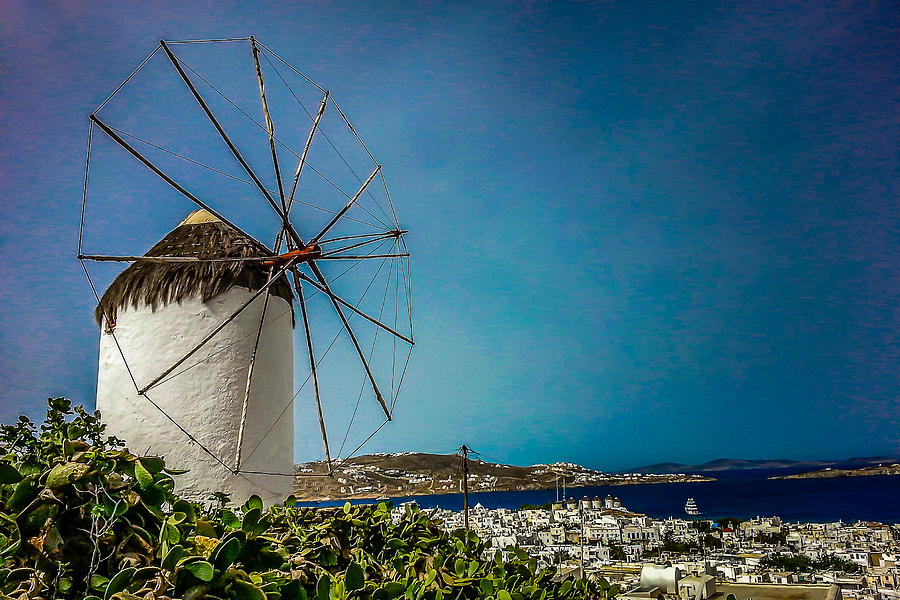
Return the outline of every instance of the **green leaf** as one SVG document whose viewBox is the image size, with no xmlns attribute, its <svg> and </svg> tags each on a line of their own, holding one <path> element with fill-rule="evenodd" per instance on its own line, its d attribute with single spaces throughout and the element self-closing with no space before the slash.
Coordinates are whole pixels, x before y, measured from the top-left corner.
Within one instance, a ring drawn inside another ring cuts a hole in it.
<svg viewBox="0 0 900 600">
<path fill-rule="evenodd" d="M 90 589 L 99 590 L 97 591 L 105 590 L 109 583 L 109 579 L 103 575 L 95 574 L 90 577 L 89 585 Z"/>
<path fill-rule="evenodd" d="M 174 511 L 181 512 L 185 514 L 186 516 L 185 520 L 189 522 L 195 522 L 197 519 L 196 512 L 193 505 L 191 503 L 184 500 L 179 500 L 174 503 L 173 508 Z"/>
<path fill-rule="evenodd" d="M 207 582 L 211 581 L 213 577 L 214 571 L 213 565 L 206 561 L 202 560 L 201 560 L 183 564 L 183 568 L 202 581 Z"/>
<path fill-rule="evenodd" d="M 351 510 L 351 503 L 348 501 L 344 504 L 342 509 L 344 514 L 349 514 Z"/>
<path fill-rule="evenodd" d="M 352 591 L 362 589 L 365 584 L 365 575 L 362 568 L 357 563 L 353 562 L 348 567 L 346 571 L 345 578 L 347 590 Z"/>
<path fill-rule="evenodd" d="M 137 460 L 145 470 L 151 473 L 158 473 L 162 471 L 165 466 L 164 460 L 157 457 L 142 457 Z"/>
<path fill-rule="evenodd" d="M 255 509 L 257 509 L 261 512 L 264 508 L 262 500 L 259 496 L 254 494 L 248 499 L 244 505 L 245 509 L 245 512 Z"/>
<path fill-rule="evenodd" d="M 139 488 L 138 492 L 142 501 L 143 501 L 145 505 L 151 508 L 158 508 L 165 500 L 165 496 L 160 488 L 154 485 L 152 485 L 145 489 Z"/>
<path fill-rule="evenodd" d="M 166 541 L 171 544 L 178 544 L 181 540 L 181 536 L 177 527 L 166 521 L 163 525 L 160 532 L 160 541 Z"/>
<path fill-rule="evenodd" d="M 241 526 L 241 530 L 248 535 L 256 534 L 258 531 L 261 518 L 261 509 L 257 508 L 251 508 L 245 513 Z"/>
<path fill-rule="evenodd" d="M 399 597 L 405 594 L 406 587 L 403 583 L 397 582 L 393 582 L 382 588 L 384 591 L 384 596 L 385 600 L 391 600 Z"/>
<path fill-rule="evenodd" d="M 319 560 L 324 567 L 333 566 L 337 564 L 337 555 L 329 548 L 323 548 L 320 552 Z"/>
<path fill-rule="evenodd" d="M 198 519 L 194 525 L 196 535 L 202 535 L 208 537 L 219 537 L 219 535 L 212 523 L 206 520 L 202 519 Z"/>
<path fill-rule="evenodd" d="M 466 561 L 460 558 L 455 561 L 454 569 L 456 573 L 459 577 L 464 577 L 466 573 L 467 567 Z"/>
<path fill-rule="evenodd" d="M 331 577 L 327 574 L 323 574 L 318 581 L 316 585 L 316 596 L 317 600 L 328 600 L 330 595 L 331 583 Z"/>
<path fill-rule="evenodd" d="M 104 594 L 104 600 L 109 600 L 113 595 L 126 589 L 126 588 L 131 582 L 136 570 L 134 567 L 128 567 L 118 572 L 110 581 Z"/>
<path fill-rule="evenodd" d="M 488 579 L 481 579 L 479 586 L 483 593 L 487 596 L 493 595 L 494 591 L 494 586 L 492 582 Z"/>
<path fill-rule="evenodd" d="M 46 503 L 39 503 L 27 512 L 23 512 L 16 518 L 23 535 L 29 535 L 35 533 L 46 525 L 48 521 L 53 518 L 58 511 L 57 506 Z"/>
<path fill-rule="evenodd" d="M 216 569 L 223 571 L 230 567 L 239 555 L 243 547 L 243 541 L 235 536 L 229 536 L 217 545 L 210 556 L 210 560 L 214 565 Z"/>
<path fill-rule="evenodd" d="M 150 488 L 153 486 L 154 480 L 153 476 L 144 466 L 141 461 L 135 461 L 134 466 L 135 476 L 141 488 L 145 490 Z"/>
<path fill-rule="evenodd" d="M 90 465 L 83 463 L 68 462 L 59 464 L 52 468 L 47 477 L 46 484 L 49 489 L 57 488 L 77 481 L 86 475 L 90 469 Z"/>
<path fill-rule="evenodd" d="M 12 466 L 4 462 L 0 462 L 0 484 L 5 485 L 17 483 L 22 480 L 22 475 Z"/>
<path fill-rule="evenodd" d="M 20 464 L 18 468 L 19 472 L 25 477 L 42 473 L 44 469 L 43 465 L 39 462 L 33 459 L 25 458 Z"/>
<path fill-rule="evenodd" d="M 240 580 L 235 580 L 232 584 L 232 589 L 234 592 L 237 600 L 266 600 L 266 594 L 258 587 L 251 583 Z"/>
<path fill-rule="evenodd" d="M 231 510 L 227 509 L 222 509 L 221 514 L 221 520 L 225 526 L 234 529 L 241 529 L 241 521 Z"/>
<path fill-rule="evenodd" d="M 155 577 L 158 572 L 159 572 L 159 568 L 152 566 L 146 566 L 148 567 L 138 568 L 134 576 L 134 581 L 145 581 Z"/>
<path fill-rule="evenodd" d="M 437 569 L 431 569 L 426 576 L 424 582 L 425 587 L 429 586 L 435 580 L 437 576 Z"/>
<path fill-rule="evenodd" d="M 122 516 L 128 511 L 129 507 L 128 503 L 125 499 L 120 498 L 113 506 L 112 515 L 114 517 Z"/>
<path fill-rule="evenodd" d="M 161 563 L 161 567 L 166 570 L 173 571 L 176 567 L 179 561 L 187 555 L 188 551 L 179 544 L 171 547 L 164 557 Z"/>
<path fill-rule="evenodd" d="M 480 566 L 480 562 L 476 560 L 469 561 L 469 563 L 466 575 L 469 577 L 473 577 L 478 570 Z"/>
<path fill-rule="evenodd" d="M 505 590 L 500 590 L 497 592 L 497 596 L 498 600 L 512 600 L 512 598 L 510 594 L 507 590 L 503 589 Z"/>
</svg>

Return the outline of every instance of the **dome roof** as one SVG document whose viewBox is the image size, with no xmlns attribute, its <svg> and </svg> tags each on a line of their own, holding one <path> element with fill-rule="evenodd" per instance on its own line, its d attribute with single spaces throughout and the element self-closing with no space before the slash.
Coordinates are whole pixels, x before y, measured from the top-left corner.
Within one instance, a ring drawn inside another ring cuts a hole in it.
<svg viewBox="0 0 900 600">
<path fill-rule="evenodd" d="M 252 291 L 259 290 L 267 282 L 270 268 L 253 261 L 235 262 L 163 262 L 137 261 L 118 275 L 103 295 L 95 311 L 95 319 L 101 324 L 105 312 L 114 322 L 119 308 L 130 305 L 134 307 L 145 305 L 155 307 L 179 301 L 185 297 L 198 296 L 205 302 L 235 286 L 244 287 Z M 254 241 L 233 229 L 205 210 L 197 210 L 192 213 L 147 252 L 145 257 L 162 256 L 195 257 L 202 259 L 225 258 L 244 258 L 260 256 L 260 252 Z M 290 303 L 294 301 L 288 278 L 283 275 L 270 288 L 272 295 L 283 298 Z"/>
</svg>

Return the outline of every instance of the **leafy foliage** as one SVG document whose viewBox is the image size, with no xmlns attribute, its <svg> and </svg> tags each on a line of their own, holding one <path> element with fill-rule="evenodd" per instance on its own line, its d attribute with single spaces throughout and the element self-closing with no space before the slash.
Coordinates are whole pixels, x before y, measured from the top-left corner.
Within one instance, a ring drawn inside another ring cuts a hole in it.
<svg viewBox="0 0 900 600">
<path fill-rule="evenodd" d="M 255 495 L 238 507 L 229 507 L 224 493 L 207 507 L 177 498 L 172 474 L 161 458 L 136 456 L 127 451 L 119 440 L 106 436 L 98 413 L 92 415 L 62 398 L 50 399 L 46 422 L 39 428 L 24 416 L 14 425 L 0 426 L 0 597 L 85 598 L 89 600 L 182 599 L 281 600 L 393 600 L 489 599 L 494 600 L 545 600 L 615 596 L 619 589 L 604 581 L 572 580 L 554 581 L 554 569 L 538 570 L 536 560 L 514 546 L 485 560 L 486 546 L 475 534 L 461 530 L 451 533 L 412 506 L 396 521 L 387 503 L 331 509 L 297 508 L 292 500 L 267 510 Z"/>
</svg>

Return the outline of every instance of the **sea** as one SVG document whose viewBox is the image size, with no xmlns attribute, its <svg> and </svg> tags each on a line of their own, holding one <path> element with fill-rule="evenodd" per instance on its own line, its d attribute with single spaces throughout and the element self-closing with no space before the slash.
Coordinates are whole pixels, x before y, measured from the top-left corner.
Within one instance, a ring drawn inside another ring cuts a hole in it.
<svg viewBox="0 0 900 600">
<path fill-rule="evenodd" d="M 778 516 L 789 522 L 843 522 L 872 521 L 892 524 L 900 523 L 900 476 L 875 476 L 822 479 L 768 479 L 774 475 L 791 474 L 789 470 L 754 469 L 741 471 L 726 471 L 709 474 L 717 481 L 705 482 L 650 484 L 568 488 L 564 496 L 575 499 L 614 496 L 620 498 L 624 508 L 656 518 L 674 516 L 687 518 L 683 508 L 688 497 L 694 499 L 701 513 L 698 518 L 715 519 L 730 517 L 746 520 L 758 516 Z M 469 492 L 470 507 L 479 504 L 490 509 L 503 508 L 516 509 L 525 504 L 538 505 L 557 500 L 557 490 L 538 490 L 498 492 Z M 429 509 L 437 507 L 458 511 L 463 509 L 463 494 L 458 493 L 421 496 L 391 498 L 394 504 L 413 501 L 421 508 Z M 341 505 L 343 501 L 317 503 L 324 506 Z M 370 503 L 374 500 L 352 500 L 354 504 Z M 307 507 L 316 503 L 302 503 Z M 558 497 L 564 497 L 561 489 Z"/>
</svg>

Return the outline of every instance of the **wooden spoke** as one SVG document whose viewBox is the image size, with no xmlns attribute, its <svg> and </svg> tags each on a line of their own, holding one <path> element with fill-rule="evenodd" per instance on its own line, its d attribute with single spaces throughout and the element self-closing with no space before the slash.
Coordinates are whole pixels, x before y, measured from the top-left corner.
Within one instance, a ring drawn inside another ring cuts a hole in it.
<svg viewBox="0 0 900 600">
<path fill-rule="evenodd" d="M 299 247 L 304 247 L 303 243 L 282 209 L 274 200 L 269 192 L 233 143 L 216 118 L 182 67 L 178 60 L 165 43 L 161 42 L 162 47 L 180 76 L 206 115 L 230 150 L 232 154 L 256 185 L 272 208 L 281 219 L 284 228 Z"/>
<path fill-rule="evenodd" d="M 323 443 L 326 460 L 330 471 L 331 468 L 331 457 L 327 434 L 321 402 L 316 369 L 316 365 L 307 310 L 304 296 L 300 280 L 297 276 L 297 271 L 293 268 L 294 278 L 294 285 L 300 305 L 306 339 L 315 399 L 317 412 Z"/>
<path fill-rule="evenodd" d="M 351 235 L 327 239 L 328 240 L 321 240 L 317 243 L 321 245 L 332 243 L 339 241 L 377 237 L 384 237 L 386 233 L 373 233 L 371 234 L 367 234 Z M 404 230 L 394 230 L 387 233 L 397 237 L 409 232 Z"/>
<path fill-rule="evenodd" d="M 381 406 L 385 414 L 388 421 L 392 418 L 389 410 L 379 389 L 376 381 L 360 345 L 346 317 L 336 296 L 329 289 L 325 278 L 314 262 L 310 262 L 309 265 L 321 285 L 321 289 L 326 293 L 330 299 L 360 358 L 377 399 Z M 307 280 L 304 276 L 300 278 Z"/>
<path fill-rule="evenodd" d="M 325 96 L 321 104 L 310 131 L 300 158 L 293 180 L 291 189 L 288 197 L 286 211 L 288 214 L 292 205 L 303 167 L 306 163 L 306 158 L 310 147 L 322 116 L 323 116 L 329 96 L 329 92 L 325 91 Z"/>
<path fill-rule="evenodd" d="M 251 35 L 250 38 L 253 58 L 257 77 L 261 103 L 263 111 L 273 164 L 279 195 L 284 213 L 287 214 L 287 210 L 282 180 L 279 166 L 274 134 L 274 124 L 271 118 L 265 91 L 265 84 L 259 60 L 259 50 L 256 43 L 255 37 Z"/>
<path fill-rule="evenodd" d="M 399 254 L 381 254 L 359 255 L 326 256 L 317 258 L 316 260 L 362 260 L 380 258 L 397 258 L 410 256 L 409 253 L 401 253 Z"/>
<path fill-rule="evenodd" d="M 101 121 L 94 114 L 89 118 L 100 127 L 105 133 L 157 175 L 183 195 L 240 234 L 251 240 L 263 253 L 271 256 L 273 252 L 264 244 L 251 236 L 222 215 L 217 211 L 181 186 L 131 146 L 106 124 Z"/>
<path fill-rule="evenodd" d="M 388 234 L 383 234 L 373 238 L 337 249 L 322 253 L 323 258 L 344 252 L 349 250 L 395 237 L 393 233 Z"/>
</svg>

